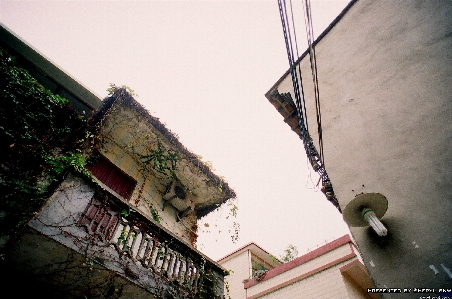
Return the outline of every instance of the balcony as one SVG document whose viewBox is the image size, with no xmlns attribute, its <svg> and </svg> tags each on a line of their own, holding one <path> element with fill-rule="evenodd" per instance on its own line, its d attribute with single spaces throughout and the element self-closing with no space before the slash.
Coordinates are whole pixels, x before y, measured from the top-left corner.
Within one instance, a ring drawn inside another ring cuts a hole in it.
<svg viewBox="0 0 452 299">
<path fill-rule="evenodd" d="M 225 273 L 220 266 L 160 225 L 149 219 L 138 211 L 134 211 L 129 203 L 113 195 L 88 179 L 77 174 L 70 174 L 62 183 L 43 208 L 29 223 L 27 227 L 6 255 L 6 263 L 11 269 L 10 283 L 26 280 L 30 287 L 19 291 L 24 293 L 44 295 L 48 298 L 208 298 L 220 298 L 223 294 L 223 280 Z"/>
</svg>

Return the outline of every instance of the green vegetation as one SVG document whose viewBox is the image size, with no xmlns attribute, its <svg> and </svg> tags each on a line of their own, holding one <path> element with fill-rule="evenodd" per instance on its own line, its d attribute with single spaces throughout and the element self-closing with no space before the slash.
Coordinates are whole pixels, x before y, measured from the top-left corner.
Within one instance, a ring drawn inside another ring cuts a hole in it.
<svg viewBox="0 0 452 299">
<path fill-rule="evenodd" d="M 296 247 L 296 246 L 290 244 L 284 251 L 282 255 L 280 255 L 279 259 L 285 263 L 291 261 L 297 257 L 298 255 L 298 251 Z"/>
<path fill-rule="evenodd" d="M 87 126 L 85 119 L 75 111 L 65 99 L 48 91 L 24 70 L 15 66 L 12 57 L 4 50 L 0 48 L 0 125 L 0 149 L 2 153 L 0 160 L 0 193 L 2 197 L 0 204 L 0 211 L 2 216 L 0 219 L 1 235 L 10 234 L 19 226 L 26 222 L 39 208 L 68 168 L 72 167 L 83 172 L 86 160 L 82 150 L 90 138 L 86 138 Z"/>
<path fill-rule="evenodd" d="M 25 70 L 15 66 L 12 57 L 4 50 L 0 48 L 0 140 L 0 149 L 3 154 L 0 158 L 0 193 L 3 197 L 0 201 L 0 239 L 10 239 L 34 215 L 63 179 L 69 170 L 73 170 L 90 175 L 86 169 L 87 157 L 91 156 L 97 134 L 84 117 L 71 106 L 66 99 L 52 93 L 41 85 Z M 143 158 L 143 164 L 149 164 L 157 172 L 174 177 L 178 158 L 176 153 L 165 149 L 158 139 L 156 148 Z M 219 298 L 218 289 L 218 277 L 208 269 L 202 269 L 203 283 L 200 290 L 189 295 L 190 298 Z M 158 222 L 160 220 L 156 209 L 151 206 L 150 210 L 154 220 Z M 126 245 L 127 230 L 123 230 L 119 238 L 122 244 Z M 133 212 L 131 208 L 122 210 L 121 216 L 126 217 Z M 4 257 L 2 250 L 4 244 L 0 244 L 0 258 Z M 234 215 L 237 209 L 234 205 L 232 209 Z M 112 91 L 117 87 L 111 85 Z M 91 261 L 86 265 L 93 266 Z M 135 239 L 135 233 L 130 236 Z"/>
</svg>

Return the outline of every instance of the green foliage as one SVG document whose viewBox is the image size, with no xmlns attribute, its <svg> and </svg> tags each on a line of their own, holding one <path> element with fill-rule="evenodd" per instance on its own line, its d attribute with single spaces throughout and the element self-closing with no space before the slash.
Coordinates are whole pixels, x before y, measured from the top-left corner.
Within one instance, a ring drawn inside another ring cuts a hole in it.
<svg viewBox="0 0 452 299">
<path fill-rule="evenodd" d="M 70 167 L 72 167 L 76 170 L 89 176 L 91 174 L 87 171 L 85 167 L 87 163 L 86 161 L 86 157 L 80 153 L 67 152 L 67 154 L 59 156 L 49 156 L 45 157 L 47 163 L 53 167 L 52 171 L 57 174 L 60 174 Z"/>
<path fill-rule="evenodd" d="M 235 243 L 239 240 L 240 224 L 236 221 L 232 221 L 232 226 L 228 231 L 230 234 L 231 239 L 233 243 Z M 236 219 L 238 210 L 238 206 L 236 205 L 234 200 L 229 200 L 227 204 L 229 208 L 229 215 L 225 217 L 227 220 L 231 216 Z"/>
<path fill-rule="evenodd" d="M 157 138 L 157 149 L 151 149 L 149 155 L 140 155 L 141 161 L 144 166 L 142 170 L 146 169 L 147 165 L 151 165 L 152 169 L 159 173 L 160 173 L 172 178 L 176 178 L 177 162 L 179 160 L 178 153 L 172 150 L 168 150 L 164 147 L 159 138 Z"/>
<path fill-rule="evenodd" d="M 229 214 L 226 218 L 227 219 L 231 216 L 235 218 L 237 217 L 238 207 L 233 200 L 229 200 L 227 204 L 227 205 L 229 208 L 230 213 Z"/>
<path fill-rule="evenodd" d="M 240 225 L 238 222 L 234 221 L 232 225 L 232 227 L 229 231 L 231 234 L 231 239 L 234 244 L 238 241 L 239 237 Z"/>
<path fill-rule="evenodd" d="M 121 216 L 125 218 L 127 218 L 131 213 L 135 212 L 135 210 L 130 208 L 130 207 L 127 209 L 123 209 L 121 212 Z"/>
<path fill-rule="evenodd" d="M 118 238 L 118 242 L 120 242 L 125 245 L 126 245 L 126 238 L 128 234 L 128 230 L 124 227 L 121 232 L 120 236 Z"/>
<path fill-rule="evenodd" d="M 284 251 L 282 256 L 281 254 L 279 258 L 279 259 L 284 262 L 288 262 L 293 260 L 294 259 L 298 256 L 298 251 L 296 247 L 296 246 L 290 244 Z"/>
<path fill-rule="evenodd" d="M 121 216 L 124 217 L 128 217 L 129 215 L 129 211 L 125 209 L 124 208 L 121 212 Z"/>
<path fill-rule="evenodd" d="M 211 299 L 220 298 L 219 294 L 218 293 L 218 278 L 212 271 L 208 270 L 207 271 L 203 271 L 202 276 L 203 274 L 203 284 L 201 288 L 194 298 L 201 299 Z"/>
<path fill-rule="evenodd" d="M 119 87 L 114 84 L 115 83 L 109 83 L 110 87 L 108 89 L 107 87 L 108 96 L 109 96 L 113 95 L 115 91 L 121 88 L 125 89 L 126 90 L 134 97 L 138 97 L 138 94 L 134 93 L 136 92 L 128 86 L 127 85 L 123 85 Z"/>
<path fill-rule="evenodd" d="M 158 224 L 160 221 L 160 217 L 156 209 L 151 205 L 150 206 L 150 210 L 153 220 L 157 222 Z"/>
<path fill-rule="evenodd" d="M 85 143 L 85 136 L 87 129 L 86 121 L 69 105 L 67 100 L 57 95 L 53 94 L 42 86 L 25 70 L 17 67 L 13 64 L 13 60 L 6 51 L 0 48 L 0 137 L 1 141 L 0 146 L 0 193 L 4 199 L 0 202 L 0 210 L 5 212 L 7 216 L 0 221 L 1 232 L 7 232 L 15 229 L 17 224 L 22 225 L 36 211 L 48 196 L 48 192 L 53 182 L 57 181 L 69 166 L 83 172 L 86 163 L 81 151 Z"/>
<path fill-rule="evenodd" d="M 263 268 L 264 269 L 260 269 L 254 270 L 253 268 L 252 274 L 252 278 L 258 281 L 260 281 L 268 271 L 267 269 Z"/>
</svg>

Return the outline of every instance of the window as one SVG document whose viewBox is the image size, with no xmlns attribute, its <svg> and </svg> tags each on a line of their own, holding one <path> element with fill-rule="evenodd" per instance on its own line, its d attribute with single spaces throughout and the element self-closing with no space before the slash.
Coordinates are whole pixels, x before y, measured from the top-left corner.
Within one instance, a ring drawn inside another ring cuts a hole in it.
<svg viewBox="0 0 452 299">
<path fill-rule="evenodd" d="M 107 159 L 105 157 L 101 156 L 95 164 L 87 167 L 96 178 L 111 189 L 121 196 L 126 199 L 130 199 L 133 191 L 136 185 L 136 181 Z"/>
</svg>

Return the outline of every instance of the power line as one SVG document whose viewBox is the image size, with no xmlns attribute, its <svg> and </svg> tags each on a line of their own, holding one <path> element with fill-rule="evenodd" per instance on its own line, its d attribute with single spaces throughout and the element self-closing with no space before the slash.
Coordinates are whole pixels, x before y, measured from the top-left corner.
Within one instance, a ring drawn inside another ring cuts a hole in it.
<svg viewBox="0 0 452 299">
<path fill-rule="evenodd" d="M 321 120 L 320 98 L 319 89 L 318 78 L 317 65 L 314 42 L 314 34 L 312 20 L 312 13 L 311 9 L 310 0 L 306 0 L 302 2 L 305 14 L 305 18 L 306 32 L 309 51 L 311 69 L 313 81 L 315 101 L 317 127 L 319 139 L 319 154 L 322 165 L 324 165 L 323 138 Z"/>
<path fill-rule="evenodd" d="M 288 21 L 286 2 L 285 0 L 278 0 L 278 3 L 281 20 L 286 47 L 287 54 L 289 62 L 290 70 L 294 92 L 296 104 L 298 119 L 299 126 L 302 134 L 302 138 L 304 143 L 305 150 L 308 155 L 309 149 L 307 141 L 307 130 L 305 124 L 305 119 L 301 103 L 300 88 L 298 81 L 293 50 L 292 40 L 290 27 Z M 304 92 L 303 97 L 304 99 Z"/>
<path fill-rule="evenodd" d="M 317 128 L 319 139 L 320 154 L 316 149 L 308 130 L 308 122 L 306 108 L 306 104 L 300 62 L 298 61 L 299 57 L 292 3 L 290 0 L 290 8 L 293 31 L 294 42 L 292 42 L 292 37 L 287 10 L 286 0 L 278 0 L 278 4 L 290 69 L 298 119 L 298 124 L 301 131 L 301 135 L 306 153 L 314 170 L 319 174 L 322 181 L 322 186 L 321 190 L 325 193 L 327 199 L 341 211 L 339 204 L 335 195 L 329 178 L 324 165 L 323 152 L 323 141 L 321 119 L 317 67 L 313 37 L 314 37 L 310 4 L 310 0 L 306 0 L 303 3 L 306 19 L 305 17 L 306 32 L 308 41 L 310 58 L 311 70 L 313 78 L 316 112 Z M 297 60 L 294 56 L 293 43 L 297 53 Z M 300 81 L 298 80 L 296 60 L 298 63 L 298 70 Z"/>
</svg>

